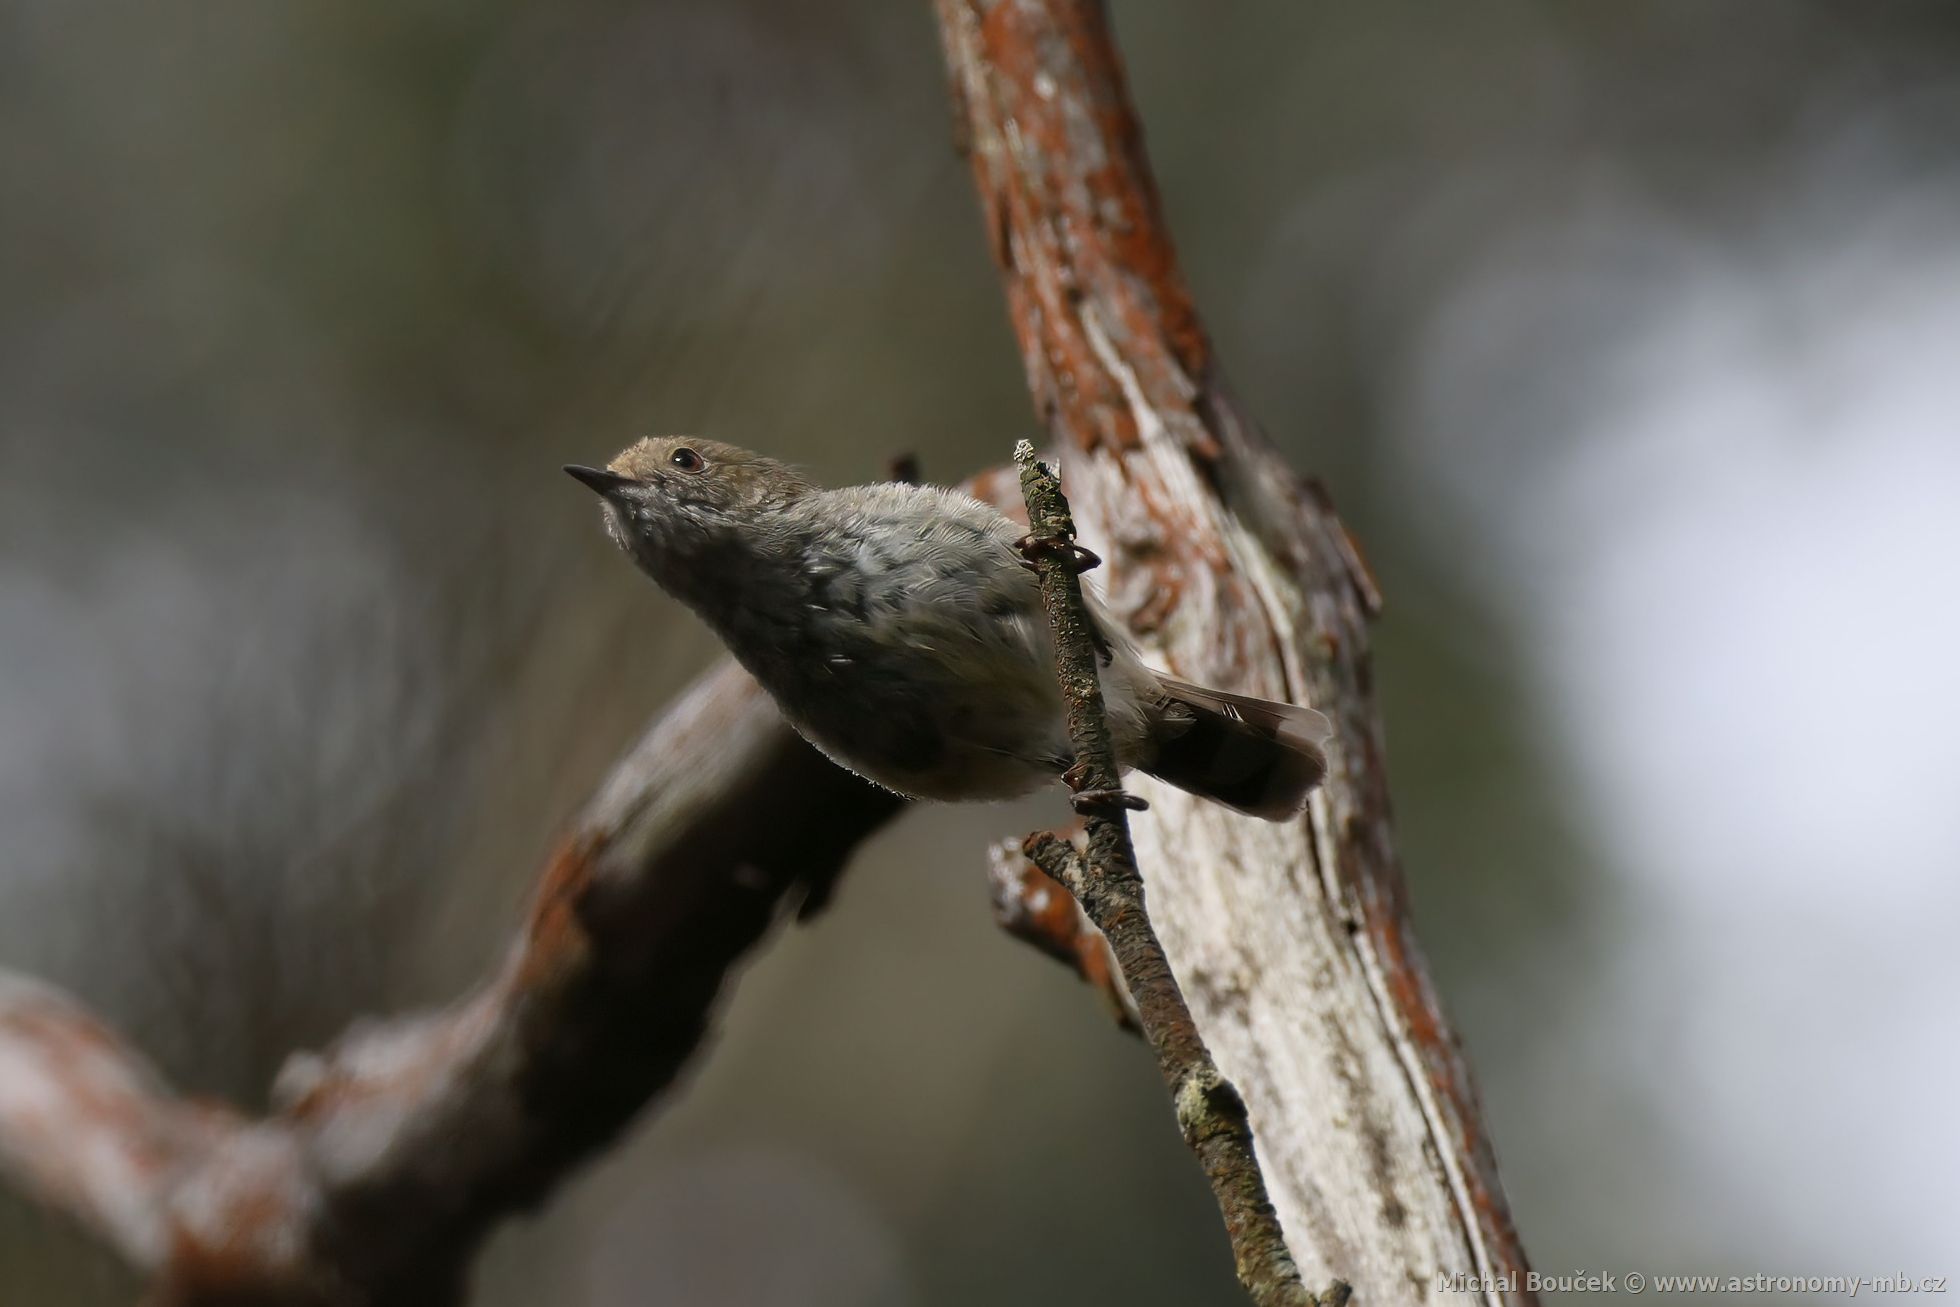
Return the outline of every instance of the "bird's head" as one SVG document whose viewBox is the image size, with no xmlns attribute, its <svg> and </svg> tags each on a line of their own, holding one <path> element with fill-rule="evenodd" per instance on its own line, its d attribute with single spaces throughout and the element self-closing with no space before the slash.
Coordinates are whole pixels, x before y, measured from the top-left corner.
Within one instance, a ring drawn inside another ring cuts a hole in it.
<svg viewBox="0 0 1960 1307">
<path fill-rule="evenodd" d="M 755 537 L 768 516 L 781 511 L 813 488 L 796 471 L 781 462 L 718 441 L 686 436 L 647 437 L 626 448 L 603 469 L 572 464 L 563 469 L 602 497 L 607 533 L 648 573 L 665 584 L 683 581 L 678 571 Z"/>
</svg>

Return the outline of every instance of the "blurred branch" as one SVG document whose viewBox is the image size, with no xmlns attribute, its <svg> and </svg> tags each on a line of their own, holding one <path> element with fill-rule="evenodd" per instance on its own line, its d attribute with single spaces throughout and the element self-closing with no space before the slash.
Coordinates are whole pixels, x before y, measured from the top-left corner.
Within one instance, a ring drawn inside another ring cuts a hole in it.
<svg viewBox="0 0 1960 1307">
<path fill-rule="evenodd" d="M 1023 440 L 1014 451 L 1029 512 L 1030 532 L 1025 546 L 1037 576 L 1054 643 L 1074 762 L 1066 774 L 1078 810 L 1086 814 L 1086 848 L 1082 852 L 1044 832 L 1030 837 L 1025 847 L 1030 859 L 1071 892 L 1108 942 L 1172 1097 L 1185 1139 L 1200 1159 L 1223 1214 L 1241 1284 L 1260 1307 L 1318 1307 L 1319 1300 L 1305 1290 L 1282 1236 L 1253 1148 L 1242 1099 L 1234 1086 L 1221 1075 L 1199 1034 L 1149 918 L 1126 813 L 1139 805 L 1122 792 L 1100 684 L 1099 657 L 1079 573 L 1100 561 L 1081 549 L 1058 476 L 1035 458 L 1032 444 Z"/>
<path fill-rule="evenodd" d="M 497 1219 L 533 1204 L 667 1085 L 701 1043 L 728 972 L 790 903 L 819 904 L 852 847 L 902 803 L 829 763 L 793 733 L 747 676 L 726 662 L 690 689 L 621 762 L 547 867 L 527 921 L 498 973 L 467 999 L 440 1013 L 358 1025 L 324 1054 L 296 1056 L 278 1076 L 272 1114 L 256 1121 L 173 1098 L 144 1063 L 70 1001 L 28 980 L 0 980 L 0 1163 L 32 1191 L 75 1214 L 156 1278 L 160 1303 L 430 1305 L 461 1302 L 472 1253 Z"/>
<path fill-rule="evenodd" d="M 168 1190 L 214 1143 L 234 1130 L 236 1123 L 217 1110 L 199 1109 L 172 1098 L 143 1059 L 67 997 L 49 987 L 22 978 L 0 975 L 0 1161 L 47 1197 L 83 1217 L 135 1264 L 154 1267 L 168 1254 L 172 1233 L 164 1217 Z"/>
<path fill-rule="evenodd" d="M 1336 722 L 1329 777 L 1300 824 L 1250 822 L 1143 778 L 1132 778 L 1154 809 L 1136 828 L 1137 855 L 1151 871 L 1152 918 L 1218 1069 L 1242 1091 L 1262 1167 L 1294 1260 L 1311 1281 L 1348 1280 L 1359 1302 L 1388 1303 L 1423 1296 L 1439 1272 L 1522 1281 L 1526 1263 L 1510 1220 L 1474 1091 L 1411 929 L 1391 825 L 1381 729 L 1372 696 L 1366 624 L 1380 600 L 1358 551 L 1318 487 L 1296 478 L 1227 392 L 1167 233 L 1106 18 L 1095 0 L 935 0 L 952 89 L 955 140 L 969 158 L 1032 396 L 1059 450 L 1083 535 L 1110 563 L 1109 601 L 1158 661 L 1191 679 L 1317 706 Z"/>
</svg>

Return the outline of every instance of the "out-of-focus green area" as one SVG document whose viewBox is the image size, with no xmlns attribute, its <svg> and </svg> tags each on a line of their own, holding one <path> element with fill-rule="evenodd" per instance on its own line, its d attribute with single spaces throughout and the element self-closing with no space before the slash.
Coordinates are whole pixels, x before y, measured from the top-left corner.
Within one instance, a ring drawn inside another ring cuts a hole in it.
<svg viewBox="0 0 1960 1307">
<path fill-rule="evenodd" d="M 715 652 L 707 634 L 610 551 L 586 493 L 557 473 L 651 431 L 696 430 L 798 459 L 824 480 L 874 479 L 905 450 L 940 480 L 1001 460 L 1032 420 L 964 168 L 950 150 L 936 37 L 925 5 L 404 0 L 395 4 L 3 0 L 0 43 L 0 964 L 49 976 L 109 1014 L 185 1088 L 256 1102 L 287 1051 L 324 1042 L 356 1015 L 443 1001 L 496 957 L 551 837 L 647 718 Z M 1116 20 L 1173 226 L 1223 360 L 1275 440 L 1329 483 L 1388 591 L 1378 669 L 1417 919 L 1481 1080 L 1521 1232 L 1542 1269 L 1953 1273 L 1958 1136 L 1922 1111 L 1954 1065 L 1917 1017 L 1955 976 L 1932 932 L 1954 922 L 1955 831 L 1876 777 L 1940 775 L 1953 695 L 1910 674 L 1951 623 L 1912 600 L 1864 613 L 1885 567 L 1802 544 L 1944 520 L 1952 412 L 1932 350 L 1956 269 L 1960 24 L 1937 5 L 1124 3 Z M 631 1141 L 494 1244 L 479 1273 L 483 1304 L 1173 1304 L 1232 1300 L 1230 1256 L 1144 1056 L 1065 975 L 990 927 L 980 847 L 1058 807 L 916 811 L 873 843 L 825 919 L 774 944 L 741 981 L 714 1049 Z M 0 1194 L 0 1304 L 124 1303 L 127 1275 L 63 1222 Z M 1931 527 L 1884 551 L 1894 577 L 1954 556 Z"/>
</svg>

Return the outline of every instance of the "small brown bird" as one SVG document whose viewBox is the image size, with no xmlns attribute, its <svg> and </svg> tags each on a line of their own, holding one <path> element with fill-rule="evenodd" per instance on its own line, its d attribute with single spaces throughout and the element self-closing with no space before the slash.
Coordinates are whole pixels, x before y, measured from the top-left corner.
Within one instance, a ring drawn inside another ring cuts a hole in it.
<svg viewBox="0 0 1960 1307">
<path fill-rule="evenodd" d="M 606 530 L 646 573 L 709 624 L 805 738 L 839 764 L 902 795 L 953 801 L 1012 798 L 1059 776 L 1073 763 L 1051 639 L 1036 581 L 1017 548 L 1020 528 L 992 508 L 951 490 L 894 483 L 821 490 L 783 463 L 721 443 L 687 436 L 637 441 L 602 470 L 571 464 L 565 470 L 603 497 Z M 1100 679 L 1117 761 L 1236 810 L 1276 821 L 1292 817 L 1324 774 L 1328 722 L 1317 711 L 1186 685 L 1144 665 L 1120 628 L 1090 597 L 1091 613 L 1106 653 Z"/>
</svg>

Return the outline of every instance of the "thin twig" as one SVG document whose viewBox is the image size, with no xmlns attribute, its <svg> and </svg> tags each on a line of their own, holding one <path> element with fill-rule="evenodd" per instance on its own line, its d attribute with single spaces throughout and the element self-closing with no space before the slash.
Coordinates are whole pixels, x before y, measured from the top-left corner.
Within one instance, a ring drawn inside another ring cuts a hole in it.
<svg viewBox="0 0 1960 1307">
<path fill-rule="evenodd" d="M 1022 440 L 1014 451 L 1030 519 L 1030 550 L 1053 637 L 1075 764 L 1067 775 L 1087 817 L 1085 855 L 1045 832 L 1030 837 L 1025 848 L 1031 860 L 1075 894 L 1089 917 L 1109 941 L 1173 1100 L 1184 1137 L 1202 1163 L 1226 1222 L 1240 1281 L 1260 1307 L 1301 1307 L 1319 1300 L 1305 1289 L 1266 1191 L 1241 1097 L 1216 1067 L 1194 1023 L 1147 914 L 1103 704 L 1096 644 L 1078 573 L 1092 557 L 1081 552 L 1058 476 L 1035 458 L 1033 444 Z"/>
</svg>

